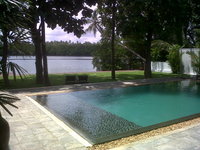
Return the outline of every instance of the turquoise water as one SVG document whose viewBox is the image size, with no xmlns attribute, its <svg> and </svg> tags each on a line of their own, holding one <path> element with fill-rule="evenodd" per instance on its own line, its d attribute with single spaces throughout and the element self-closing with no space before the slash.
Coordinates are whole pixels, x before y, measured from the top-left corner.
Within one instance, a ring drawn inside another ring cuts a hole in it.
<svg viewBox="0 0 200 150">
<path fill-rule="evenodd" d="M 116 115 L 121 117 L 138 125 L 144 127 L 164 122 L 195 114 L 200 112 L 200 86 L 194 82 L 188 81 L 184 81 L 180 82 L 175 82 L 159 84 L 140 86 L 135 87 L 117 88 L 101 90 L 85 91 L 74 92 L 62 94 L 58 94 L 59 96 L 54 96 L 54 100 L 56 97 L 59 99 L 69 99 L 83 101 L 89 104 L 97 107 Z"/>
<path fill-rule="evenodd" d="M 182 117 L 192 118 L 191 114 L 196 117 L 200 115 L 200 85 L 187 79 L 187 81 L 148 85 L 127 87 L 123 88 L 117 88 L 98 90 L 80 91 L 76 92 L 31 96 L 34 99 L 69 126 L 84 138 L 94 144 L 102 143 L 151 130 L 184 120 Z"/>
</svg>

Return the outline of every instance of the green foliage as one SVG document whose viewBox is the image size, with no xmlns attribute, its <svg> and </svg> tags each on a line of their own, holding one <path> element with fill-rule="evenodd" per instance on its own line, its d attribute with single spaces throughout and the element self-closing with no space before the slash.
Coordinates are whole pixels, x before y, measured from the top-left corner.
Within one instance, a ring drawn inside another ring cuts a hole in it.
<svg viewBox="0 0 200 150">
<path fill-rule="evenodd" d="M 178 44 L 172 45 L 167 42 L 160 40 L 156 40 L 152 42 L 152 52 L 151 54 L 154 61 L 167 61 L 167 59 L 171 67 L 173 73 L 177 74 L 180 73 L 182 65 L 181 62 L 181 58 L 182 54 L 178 51 L 181 49 L 181 46 L 177 45 Z"/>
<path fill-rule="evenodd" d="M 27 76 L 25 75 L 29 73 L 22 67 L 17 64 L 12 62 L 8 62 L 7 66 L 8 72 L 9 75 L 9 72 L 12 72 L 14 80 L 15 82 L 16 80 L 16 78 L 17 72 L 20 77 L 22 81 L 23 79 L 23 78 Z"/>
<path fill-rule="evenodd" d="M 19 41 L 21 42 L 11 44 L 9 48 L 9 55 L 15 55 L 13 56 L 21 55 L 19 56 L 26 55 L 34 55 L 35 51 L 34 50 L 34 45 L 32 43 L 24 41 Z"/>
<path fill-rule="evenodd" d="M 51 42 L 46 42 L 46 48 L 48 57 L 49 56 L 92 56 L 95 51 L 100 47 L 100 44 L 98 43 L 92 43 L 88 42 L 82 43 L 76 43 L 64 41 L 53 41 Z M 34 45 L 32 43 L 26 42 L 20 42 L 14 45 L 11 44 L 10 48 L 9 49 L 9 55 L 35 55 Z M 1 48 L 0 50 L 1 52 Z"/>
<path fill-rule="evenodd" d="M 23 26 L 23 25 L 25 18 L 23 16 L 24 9 L 26 8 L 24 4 L 21 0 L 1 0 L 0 3 L 1 12 L 0 15 L 0 29 L 12 30 L 14 26 L 15 27 L 19 27 Z"/>
<path fill-rule="evenodd" d="M 13 77 L 14 81 L 16 81 L 17 75 L 18 74 L 21 80 L 23 80 L 24 76 L 25 78 L 28 73 L 25 69 L 17 64 L 12 62 L 8 62 L 7 64 L 8 76 L 10 71 L 11 72 L 12 72 Z M 2 63 L 0 60 L 0 75 L 2 71 Z"/>
<path fill-rule="evenodd" d="M 167 61 L 167 56 L 169 53 L 168 51 L 170 46 L 171 46 L 170 44 L 164 41 L 160 40 L 155 40 L 152 42 L 151 49 L 151 53 L 152 61 L 158 61 L 163 62 Z"/>
<path fill-rule="evenodd" d="M 173 45 L 169 47 L 169 50 L 168 61 L 171 67 L 173 73 L 178 74 L 180 73 L 181 69 L 181 57 L 182 55 L 179 51 L 181 47 L 182 46 L 177 45 Z"/>
<path fill-rule="evenodd" d="M 200 39 L 200 31 L 199 33 L 200 27 L 200 11 L 199 13 L 200 7 L 200 1 L 196 0 L 191 0 L 190 3 L 191 10 L 192 14 L 190 17 L 190 22 L 188 23 L 186 35 L 188 36 L 186 36 L 185 45 L 188 47 L 193 47 L 197 44 L 199 43 Z"/>
<path fill-rule="evenodd" d="M 152 61 L 156 61 L 163 62 L 167 61 L 167 55 L 169 54 L 168 51 L 164 50 L 161 50 L 157 48 L 152 48 L 151 51 L 151 55 Z"/>
<path fill-rule="evenodd" d="M 141 68 L 141 61 L 130 52 L 126 50 L 120 46 L 116 46 L 115 56 L 116 64 L 116 70 L 128 70 L 137 69 Z M 107 70 L 111 70 L 111 54 L 110 43 L 106 42 L 103 42 L 100 47 L 97 49 L 93 55 L 93 65 L 98 69 L 96 70 L 100 70 L 104 71 Z"/>
<path fill-rule="evenodd" d="M 194 52 L 190 51 L 192 52 L 187 52 L 187 55 L 188 53 L 191 57 L 191 62 L 194 72 L 198 75 L 200 75 L 200 52 L 199 50 L 198 55 Z"/>
<path fill-rule="evenodd" d="M 91 56 L 99 46 L 99 43 L 91 43 L 87 42 L 83 43 L 77 43 L 65 42 L 61 41 L 59 42 L 53 41 L 55 42 L 47 42 L 46 45 L 47 51 L 47 55 L 54 56 Z"/>
<path fill-rule="evenodd" d="M 89 24 L 88 28 L 84 31 L 89 32 L 93 32 L 96 37 L 96 35 L 97 31 L 101 33 L 102 35 L 103 31 L 101 19 L 99 14 L 99 10 L 97 9 L 93 11 L 92 16 L 92 17 L 87 20 L 87 24 Z"/>
<path fill-rule="evenodd" d="M 29 24 L 32 29 L 35 24 L 40 23 L 40 18 L 41 16 L 45 18 L 45 21 L 48 27 L 52 29 L 55 29 L 57 25 L 59 26 L 65 31 L 69 33 L 73 33 L 78 37 L 79 37 L 84 33 L 83 26 L 83 25 L 86 21 L 87 17 L 91 17 L 92 11 L 91 6 L 96 4 L 96 0 L 58 0 L 52 0 L 48 1 L 44 0 L 35 0 L 29 2 L 30 7 L 28 9 L 30 20 L 32 20 Z M 76 17 L 79 13 L 83 16 L 80 17 Z"/>
</svg>

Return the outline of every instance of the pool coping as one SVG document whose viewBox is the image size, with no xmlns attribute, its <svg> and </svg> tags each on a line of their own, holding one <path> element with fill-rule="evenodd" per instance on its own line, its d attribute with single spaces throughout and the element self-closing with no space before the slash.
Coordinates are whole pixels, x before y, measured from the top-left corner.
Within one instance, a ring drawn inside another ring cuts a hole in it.
<svg viewBox="0 0 200 150">
<path fill-rule="evenodd" d="M 69 134 L 79 141 L 82 144 L 86 147 L 90 147 L 93 145 L 90 143 L 82 137 L 75 131 L 69 126 L 60 119 L 55 115 L 52 113 L 47 109 L 41 105 L 35 100 L 28 96 L 24 96 L 29 100 L 37 107 L 42 111 L 49 117 L 54 121 L 61 127 L 66 131 L 70 133 Z"/>
<path fill-rule="evenodd" d="M 13 89 L 9 89 L 5 90 L 7 91 L 14 94 L 18 94 L 18 93 L 26 95 L 39 95 L 46 94 L 63 93 L 75 91 L 94 90 L 100 89 L 117 88 L 121 87 L 138 86 L 144 85 L 161 83 L 168 82 L 176 81 L 189 80 L 193 80 L 190 78 L 170 77 L 167 77 L 165 78 L 156 78 L 142 79 L 130 80 L 120 81 L 104 82 L 92 83 L 74 84 L 67 85 L 51 86 L 37 87 L 31 88 Z"/>
</svg>

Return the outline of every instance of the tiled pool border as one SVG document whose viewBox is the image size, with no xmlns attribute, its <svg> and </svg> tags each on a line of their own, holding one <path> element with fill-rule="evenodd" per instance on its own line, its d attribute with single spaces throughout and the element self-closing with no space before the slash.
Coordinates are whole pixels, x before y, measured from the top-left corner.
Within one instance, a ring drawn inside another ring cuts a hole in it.
<svg viewBox="0 0 200 150">
<path fill-rule="evenodd" d="M 93 145 L 96 144 L 104 143 L 110 141 L 125 137 L 129 132 L 131 132 L 136 129 L 140 128 L 141 127 L 137 125 L 129 121 L 128 121 L 121 117 L 115 115 L 109 112 L 103 110 L 94 106 L 92 106 L 84 102 L 75 100 L 75 103 L 74 100 L 69 103 L 73 103 L 73 107 L 72 108 L 77 107 L 81 106 L 86 111 L 83 113 L 90 114 L 92 111 L 92 117 L 90 116 L 84 124 L 85 124 L 83 128 L 82 125 L 77 118 L 81 117 L 79 113 L 76 110 L 76 115 L 64 117 L 53 110 L 47 107 L 42 105 L 42 107 L 48 111 L 67 124 L 67 125 Z M 90 126 L 97 122 L 99 123 L 92 127 L 93 133 L 90 129 Z M 32 98 L 39 104 L 40 104 L 39 99 L 38 101 L 36 97 Z M 71 110 L 70 105 L 69 107 L 64 107 L 69 111 Z M 99 130 L 104 131 L 99 134 L 99 132 L 94 132 Z M 92 122 L 92 124 L 89 123 Z M 106 124 L 103 123 L 106 122 Z"/>
</svg>

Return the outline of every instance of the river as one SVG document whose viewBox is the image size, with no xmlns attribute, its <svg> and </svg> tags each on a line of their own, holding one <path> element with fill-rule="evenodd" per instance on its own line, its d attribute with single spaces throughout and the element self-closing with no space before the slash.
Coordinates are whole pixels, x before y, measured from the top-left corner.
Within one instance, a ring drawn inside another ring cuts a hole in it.
<svg viewBox="0 0 200 150">
<path fill-rule="evenodd" d="M 50 74 L 63 73 L 70 73 L 89 72 L 94 72 L 97 70 L 93 67 L 92 60 L 94 58 L 90 57 L 83 57 L 65 56 L 49 56 L 47 57 L 48 61 L 48 70 Z M 9 61 L 16 63 L 20 66 L 27 70 L 29 74 L 35 74 L 36 71 L 35 66 L 35 57 L 33 56 L 11 56 L 7 59 L 9 59 Z"/>
</svg>

